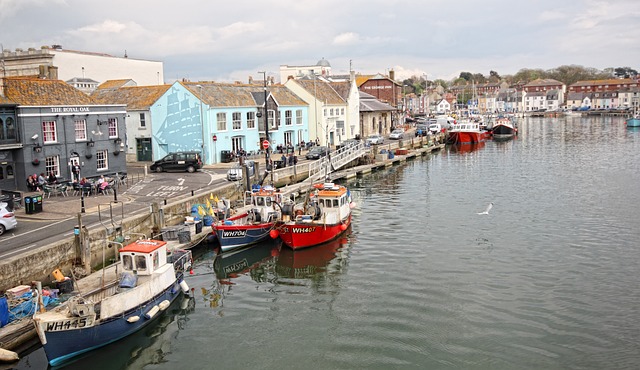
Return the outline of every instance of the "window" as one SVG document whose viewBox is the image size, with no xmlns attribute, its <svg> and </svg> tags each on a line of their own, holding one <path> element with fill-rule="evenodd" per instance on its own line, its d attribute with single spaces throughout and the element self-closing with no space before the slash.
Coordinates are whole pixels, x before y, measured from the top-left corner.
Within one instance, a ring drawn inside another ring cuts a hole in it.
<svg viewBox="0 0 640 370">
<path fill-rule="evenodd" d="M 56 127 L 56 122 L 54 121 L 45 121 L 42 123 L 43 137 L 43 142 L 46 143 L 53 143 L 57 142 Z"/>
<path fill-rule="evenodd" d="M 222 112 L 223 113 L 217 113 L 216 117 L 217 121 L 217 130 L 220 131 L 225 131 L 227 130 L 226 125 L 226 113 Z"/>
<path fill-rule="evenodd" d="M 286 110 L 285 113 L 285 125 L 289 126 L 292 125 L 292 111 L 290 110 Z"/>
<path fill-rule="evenodd" d="M 277 128 L 275 118 L 275 111 L 273 110 L 268 110 L 268 121 L 269 127 L 273 129 Z"/>
<path fill-rule="evenodd" d="M 339 114 L 344 115 L 345 113 L 345 109 L 343 108 L 341 108 L 341 113 Z"/>
<path fill-rule="evenodd" d="M 117 119 L 115 118 L 109 118 L 108 121 L 108 128 L 109 138 L 114 138 L 118 137 L 117 123 Z"/>
<path fill-rule="evenodd" d="M 145 113 L 141 113 L 139 114 L 140 120 L 140 127 L 142 128 L 146 127 Z"/>
<path fill-rule="evenodd" d="M 107 170 L 108 168 L 108 161 L 107 154 L 108 154 L 107 150 L 100 150 L 96 152 L 97 170 Z"/>
<path fill-rule="evenodd" d="M 300 110 L 296 110 L 296 124 L 298 125 L 302 125 L 302 110 L 298 109 Z"/>
<path fill-rule="evenodd" d="M 74 124 L 75 126 L 75 140 L 78 141 L 86 141 L 87 139 L 86 126 L 86 120 L 75 120 Z"/>
<path fill-rule="evenodd" d="M 122 261 L 123 259 L 123 265 L 124 269 L 129 271 L 133 270 L 133 263 L 132 256 L 128 255 L 123 255 Z"/>
<path fill-rule="evenodd" d="M 145 256 L 141 255 L 137 255 L 136 254 L 135 259 L 136 270 L 144 271 L 147 270 L 146 264 L 146 260 Z"/>
<path fill-rule="evenodd" d="M 49 156 L 45 158 L 45 172 L 47 175 L 52 172 L 57 176 L 60 176 L 59 167 L 59 156 Z"/>
<path fill-rule="evenodd" d="M 232 115 L 232 124 L 233 130 L 238 130 L 242 129 L 241 113 L 239 112 L 233 112 Z"/>
<path fill-rule="evenodd" d="M 329 115 L 329 116 L 333 116 L 334 114 L 334 110 L 332 107 L 329 112 L 330 112 Z"/>
<path fill-rule="evenodd" d="M 153 265 L 154 269 L 160 268 L 159 267 L 159 256 L 158 251 L 154 251 L 153 256 Z"/>
<path fill-rule="evenodd" d="M 247 127 L 248 129 L 252 129 L 255 128 L 255 112 L 247 112 Z"/>
</svg>

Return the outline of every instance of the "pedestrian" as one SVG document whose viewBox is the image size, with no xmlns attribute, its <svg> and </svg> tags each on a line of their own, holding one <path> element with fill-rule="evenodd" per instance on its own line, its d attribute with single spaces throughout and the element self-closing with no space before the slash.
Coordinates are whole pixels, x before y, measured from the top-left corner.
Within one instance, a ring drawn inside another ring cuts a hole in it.
<svg viewBox="0 0 640 370">
<path fill-rule="evenodd" d="M 37 183 L 40 188 L 46 183 L 46 181 L 45 176 L 43 171 L 37 178 Z"/>
<path fill-rule="evenodd" d="M 57 183 L 57 177 L 53 171 L 51 171 L 49 175 L 47 180 L 49 184 L 52 184 Z"/>
<path fill-rule="evenodd" d="M 286 167 L 287 163 L 287 159 L 285 155 L 283 154 L 281 157 L 282 166 L 285 167 Z"/>
<path fill-rule="evenodd" d="M 79 172 L 80 174 L 80 166 L 76 163 L 75 162 L 72 166 L 73 180 L 79 181 L 80 179 Z"/>
<path fill-rule="evenodd" d="M 38 188 L 37 183 L 37 177 L 34 178 L 35 175 L 29 175 L 27 179 L 27 186 L 29 191 L 37 191 Z"/>
<path fill-rule="evenodd" d="M 293 159 L 293 164 L 296 165 L 297 165 L 298 161 L 297 155 L 296 157 L 294 154 Z"/>
<path fill-rule="evenodd" d="M 290 153 L 288 159 L 288 165 L 291 166 L 295 163 L 293 163 L 294 154 L 292 153 Z"/>
<path fill-rule="evenodd" d="M 304 140 L 299 143 L 299 148 L 298 155 L 301 155 L 301 152 L 304 145 L 305 145 Z"/>
</svg>

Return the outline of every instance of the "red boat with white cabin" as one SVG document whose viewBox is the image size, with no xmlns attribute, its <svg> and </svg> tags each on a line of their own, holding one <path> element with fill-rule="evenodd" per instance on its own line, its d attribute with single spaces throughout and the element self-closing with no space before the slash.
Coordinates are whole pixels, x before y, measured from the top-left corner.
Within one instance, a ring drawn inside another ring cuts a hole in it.
<svg viewBox="0 0 640 370">
<path fill-rule="evenodd" d="M 356 205 L 351 200 L 350 192 L 345 186 L 328 183 L 317 183 L 314 187 L 307 201 L 294 207 L 289 219 L 284 218 L 275 231 L 271 236 L 281 238 L 285 245 L 295 250 L 322 244 L 335 239 L 344 233 L 350 225 L 352 209 Z"/>
<path fill-rule="evenodd" d="M 448 137 L 447 142 L 450 144 L 457 144 L 476 143 L 483 142 L 489 138 L 490 133 L 480 127 L 480 123 L 472 121 L 457 121 L 448 132 Z"/>
</svg>

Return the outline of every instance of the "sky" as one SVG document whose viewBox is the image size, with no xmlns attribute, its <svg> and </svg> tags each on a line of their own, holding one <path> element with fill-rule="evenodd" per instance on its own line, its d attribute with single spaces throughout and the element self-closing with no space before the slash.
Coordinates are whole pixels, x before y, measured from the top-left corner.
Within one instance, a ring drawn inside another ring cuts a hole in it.
<svg viewBox="0 0 640 370">
<path fill-rule="evenodd" d="M 166 2 L 161 0 L 76 0 L 0 0 L 0 45 L 9 50 L 58 44 L 65 49 L 104 53 L 132 58 L 163 61 L 165 82 L 178 80 L 231 82 L 263 77 L 258 72 L 263 71 L 279 80 L 279 65 L 315 65 L 322 57 L 330 62 L 333 74 L 346 74 L 351 68 L 361 74 L 388 73 L 392 68 L 399 80 L 414 76 L 450 80 L 462 72 L 481 73 L 488 77 L 491 70 L 503 75 L 514 74 L 523 68 L 548 70 L 564 65 L 575 65 L 602 70 L 611 67 L 630 67 L 640 71 L 640 0 L 457 0 L 329 0 L 319 1 L 297 0 L 187 0 Z"/>
</svg>

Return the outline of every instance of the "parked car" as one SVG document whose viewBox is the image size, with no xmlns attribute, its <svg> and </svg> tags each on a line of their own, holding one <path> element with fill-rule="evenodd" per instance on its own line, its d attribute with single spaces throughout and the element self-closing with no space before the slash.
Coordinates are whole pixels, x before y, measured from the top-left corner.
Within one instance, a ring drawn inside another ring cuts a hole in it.
<svg viewBox="0 0 640 370">
<path fill-rule="evenodd" d="M 328 147 L 324 146 L 314 146 L 316 147 L 312 147 L 306 155 L 306 159 L 315 160 L 325 156 L 328 154 Z"/>
<path fill-rule="evenodd" d="M 244 161 L 244 165 L 242 167 L 239 162 L 237 163 L 231 168 L 227 171 L 227 180 L 232 181 L 238 181 L 243 179 L 244 174 L 244 166 L 247 166 L 249 173 L 249 177 L 254 176 L 255 172 L 255 162 L 251 160 Z"/>
<path fill-rule="evenodd" d="M 442 129 L 442 125 L 439 123 L 433 123 L 429 125 L 429 131 L 434 134 L 440 133 Z"/>
<path fill-rule="evenodd" d="M 202 168 L 203 164 L 199 152 L 171 152 L 163 158 L 155 162 L 150 166 L 150 170 L 155 172 L 172 171 L 186 171 L 191 173 Z"/>
<path fill-rule="evenodd" d="M 392 131 L 389 137 L 389 139 L 397 140 L 401 140 L 403 137 L 404 131 L 401 129 L 396 129 Z"/>
<path fill-rule="evenodd" d="M 367 137 L 366 142 L 369 144 L 381 144 L 384 142 L 384 138 L 381 135 L 377 134 L 372 134 Z"/>
<path fill-rule="evenodd" d="M 14 213 L 8 209 L 8 203 L 4 202 L 0 202 L 0 235 L 4 234 L 4 232 L 13 229 L 17 226 L 17 221 Z"/>
</svg>

